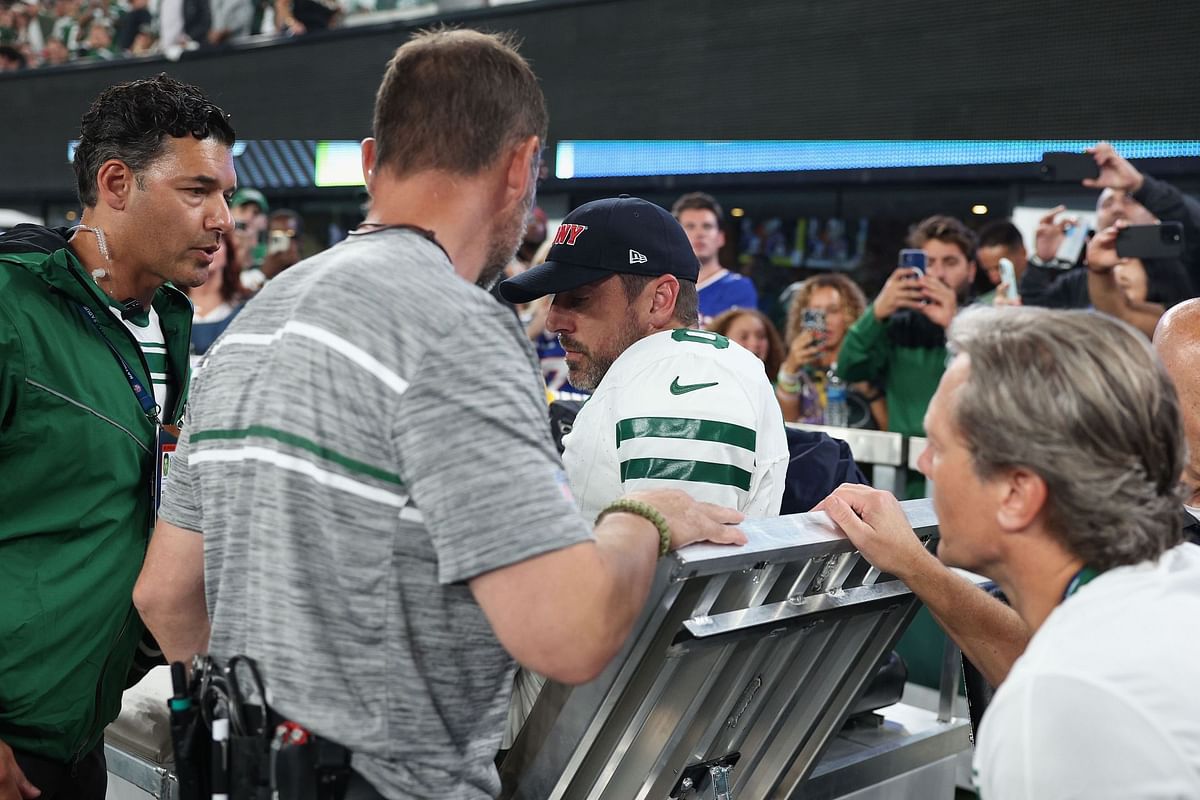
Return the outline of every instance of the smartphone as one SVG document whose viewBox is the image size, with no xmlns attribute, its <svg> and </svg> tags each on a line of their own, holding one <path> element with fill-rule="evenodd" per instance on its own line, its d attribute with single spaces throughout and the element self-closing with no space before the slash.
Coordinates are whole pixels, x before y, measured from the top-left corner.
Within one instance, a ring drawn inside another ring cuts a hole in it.
<svg viewBox="0 0 1200 800">
<path fill-rule="evenodd" d="M 1077 183 L 1089 178 L 1094 179 L 1099 177 L 1100 169 L 1093 155 L 1085 153 L 1063 152 L 1044 152 L 1039 167 L 1039 171 L 1043 180 L 1054 182 L 1068 182 Z"/>
<path fill-rule="evenodd" d="M 285 253 L 290 249 L 292 241 L 292 237 L 288 231 L 280 230 L 272 230 L 269 235 L 268 254 L 280 254 Z"/>
<path fill-rule="evenodd" d="M 1006 295 L 1008 299 L 1013 300 L 1018 299 L 1017 279 L 1015 273 L 1015 269 L 1012 261 L 1007 258 L 999 258 L 999 269 L 1001 282 L 1007 284 L 1007 288 Z"/>
<path fill-rule="evenodd" d="M 1121 258 L 1177 258 L 1182 255 L 1184 247 L 1184 237 L 1182 224 L 1177 222 L 1165 222 L 1160 224 L 1132 225 L 1119 231 L 1116 242 L 1116 251 Z"/>
<path fill-rule="evenodd" d="M 1055 255 L 1055 260 L 1073 266 L 1078 263 L 1088 238 L 1088 227 L 1080 222 L 1067 229 L 1066 234 Z"/>
<path fill-rule="evenodd" d="M 826 312 L 822 309 L 804 309 L 802 312 L 802 329 L 811 330 L 816 334 L 815 343 L 820 344 L 824 342 L 827 330 Z"/>
<path fill-rule="evenodd" d="M 927 265 L 927 257 L 923 250 L 914 248 L 905 248 L 899 252 L 898 266 L 902 268 L 908 268 L 914 270 L 921 275 L 925 273 Z"/>
</svg>

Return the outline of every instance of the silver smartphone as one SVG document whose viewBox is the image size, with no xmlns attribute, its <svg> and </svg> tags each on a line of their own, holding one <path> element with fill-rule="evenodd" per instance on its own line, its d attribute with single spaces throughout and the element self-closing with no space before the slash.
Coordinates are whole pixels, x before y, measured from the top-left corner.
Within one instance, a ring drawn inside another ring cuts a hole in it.
<svg viewBox="0 0 1200 800">
<path fill-rule="evenodd" d="M 1013 263 L 1007 258 L 999 258 L 999 269 L 1001 282 L 1007 284 L 1006 295 L 1008 299 L 1013 300 L 1018 299 L 1019 295 L 1017 285 L 1017 280 Z"/>
<path fill-rule="evenodd" d="M 1073 225 L 1067 229 L 1065 236 L 1055 255 L 1056 260 L 1073 266 L 1078 263 L 1087 242 L 1088 227 L 1081 222 Z"/>
</svg>

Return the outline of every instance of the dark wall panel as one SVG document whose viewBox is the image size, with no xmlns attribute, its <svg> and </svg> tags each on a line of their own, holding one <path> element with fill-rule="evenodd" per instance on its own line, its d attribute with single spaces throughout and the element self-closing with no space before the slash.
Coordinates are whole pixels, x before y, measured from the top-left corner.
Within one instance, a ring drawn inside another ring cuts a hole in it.
<svg viewBox="0 0 1200 800">
<path fill-rule="evenodd" d="M 1151 5 L 1073 0 L 992 2 L 880 2 L 876 0 L 591 0 L 529 3 L 455 17 L 474 27 L 516 31 L 544 84 L 552 116 L 551 139 L 576 138 L 1196 138 L 1200 129 L 1200 74 L 1193 55 L 1200 36 L 1200 18 L 1188 2 L 1168 0 Z M 71 187 L 65 142 L 77 135 L 79 117 L 92 97 L 107 85 L 164 71 L 201 86 L 233 115 L 240 137 L 256 139 L 360 138 L 368 133 L 373 94 L 389 54 L 409 35 L 410 25 L 342 30 L 322 37 L 210 54 L 190 54 L 178 63 L 155 60 L 0 76 L 0 196 L 60 194 Z"/>
</svg>

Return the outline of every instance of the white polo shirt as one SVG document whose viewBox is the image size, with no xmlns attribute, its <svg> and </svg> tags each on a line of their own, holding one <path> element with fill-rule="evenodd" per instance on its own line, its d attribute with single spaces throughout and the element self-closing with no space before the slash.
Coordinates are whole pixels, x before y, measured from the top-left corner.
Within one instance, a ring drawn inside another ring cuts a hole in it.
<svg viewBox="0 0 1200 800">
<path fill-rule="evenodd" d="M 1113 569 L 1085 584 L 1051 613 L 994 697 L 981 722 L 974 759 L 976 782 L 982 800 L 1027 800 L 1200 798 L 1200 547 L 1184 543 L 1163 554 L 1157 561 Z"/>
</svg>

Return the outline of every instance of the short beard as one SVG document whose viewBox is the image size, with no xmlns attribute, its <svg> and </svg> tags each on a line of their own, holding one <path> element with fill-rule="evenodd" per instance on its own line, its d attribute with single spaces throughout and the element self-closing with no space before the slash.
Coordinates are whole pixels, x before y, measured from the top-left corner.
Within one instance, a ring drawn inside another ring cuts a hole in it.
<svg viewBox="0 0 1200 800">
<path fill-rule="evenodd" d="M 632 320 L 626 319 L 625 326 L 618 331 L 617 338 L 612 347 L 601 353 L 583 350 L 579 344 L 569 337 L 560 335 L 559 339 L 564 348 L 580 352 L 586 357 L 584 363 L 576 368 L 569 368 L 568 379 L 572 386 L 591 392 L 596 390 L 611 367 L 623 352 L 643 337 L 642 332 L 636 328 Z"/>
<path fill-rule="evenodd" d="M 973 281 L 967 281 L 955 290 L 956 299 L 959 309 L 965 307 L 971 299 L 974 291 Z"/>
<path fill-rule="evenodd" d="M 568 368 L 568 381 L 573 386 L 588 392 L 594 392 L 615 360 L 616 356 L 606 357 L 598 357 L 587 354 L 588 360 L 578 368 Z"/>
<path fill-rule="evenodd" d="M 490 241 L 483 268 L 476 281 L 477 285 L 489 291 L 508 265 L 513 261 L 522 242 L 531 216 L 536 190 L 536 183 L 532 181 L 522 202 L 514 211 L 510 218 L 504 221 L 494 233 Z"/>
</svg>

